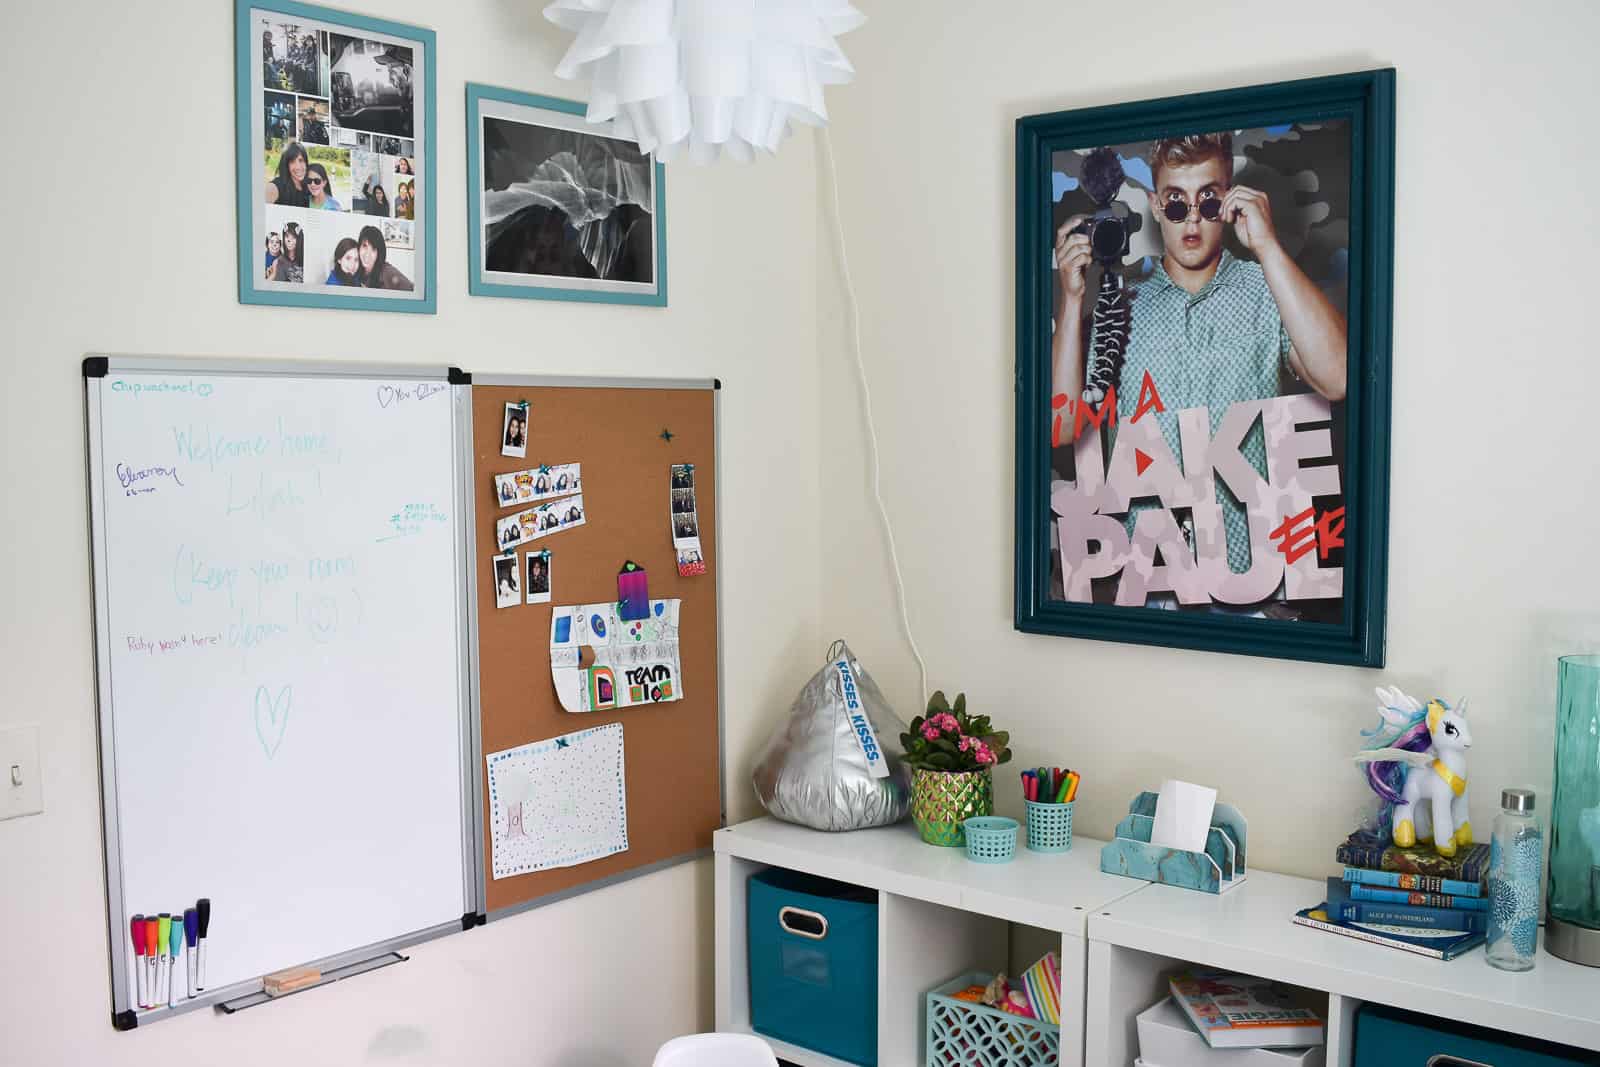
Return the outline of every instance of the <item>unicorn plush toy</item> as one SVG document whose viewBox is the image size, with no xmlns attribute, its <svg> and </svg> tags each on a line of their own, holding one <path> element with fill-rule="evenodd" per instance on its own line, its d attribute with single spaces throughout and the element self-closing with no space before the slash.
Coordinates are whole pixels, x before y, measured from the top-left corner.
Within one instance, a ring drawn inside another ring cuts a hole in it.
<svg viewBox="0 0 1600 1067">
<path fill-rule="evenodd" d="M 1465 717 L 1465 699 L 1453 710 L 1443 699 L 1430 700 L 1425 706 L 1396 688 L 1377 688 L 1379 726 L 1362 734 L 1370 742 L 1354 759 L 1364 766 L 1369 784 L 1383 802 L 1383 815 L 1391 825 L 1394 845 L 1404 848 L 1431 841 L 1440 856 L 1454 856 L 1458 848 L 1473 844 L 1468 808 L 1466 753 L 1472 742 Z"/>
</svg>

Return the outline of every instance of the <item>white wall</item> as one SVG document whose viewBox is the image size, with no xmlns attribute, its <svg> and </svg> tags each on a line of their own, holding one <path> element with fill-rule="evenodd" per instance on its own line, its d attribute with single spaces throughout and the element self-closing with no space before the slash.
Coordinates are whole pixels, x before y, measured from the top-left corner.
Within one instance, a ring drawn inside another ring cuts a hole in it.
<svg viewBox="0 0 1600 1067">
<path fill-rule="evenodd" d="M 1576 0 L 1516 12 L 1488 2 L 1237 2 L 1209 7 L 1163 0 L 1098 9 L 1054 0 L 864 5 L 872 20 L 845 41 L 859 81 L 831 97 L 844 217 L 883 452 L 885 494 L 898 536 L 915 633 L 930 663 L 929 687 L 959 690 L 1012 734 L 1020 763 L 1070 764 L 1087 772 L 1076 828 L 1106 837 L 1132 794 L 1171 775 L 1215 784 L 1249 816 L 1256 865 L 1320 877 L 1366 792 L 1348 763 L 1380 680 L 1472 701 L 1474 821 L 1482 838 L 1504 785 L 1550 786 L 1555 654 L 1594 647 L 1600 630 L 1595 569 L 1586 555 L 1597 521 L 1592 277 L 1597 205 L 1583 190 L 1600 157 L 1592 131 L 1600 7 Z M 1391 65 L 1398 68 L 1397 214 L 1388 670 L 1373 671 L 1020 634 L 1013 629 L 1014 120 L 1022 115 Z M 866 457 L 831 233 L 824 225 L 818 256 L 826 487 L 824 633 L 844 635 L 909 719 L 920 703 L 914 666 L 899 635 L 886 558 L 866 484 Z M 1001 809 L 1021 808 L 1015 773 L 999 774 Z M 1531 255 L 1513 251 L 1517 218 L 1538 235 Z"/>
<path fill-rule="evenodd" d="M 549 75 L 568 38 L 542 21 L 539 2 L 483 0 L 447 5 L 405 0 L 356 7 L 439 32 L 439 314 L 430 316 L 243 307 L 236 302 L 233 5 L 215 0 L 141 5 L 65 1 L 17 8 L 0 47 L 0 82 L 11 118 L 0 200 L 10 207 L 1 261 L 0 424 L 8 477 L 0 725 L 41 724 L 46 813 L 0 824 L 0 915 L 6 916 L 5 966 L 0 968 L 0 1064 L 469 1064 L 606 1066 L 644 1063 L 665 1037 L 711 1025 L 709 863 L 687 865 L 414 949 L 412 962 L 230 1019 L 203 1012 L 123 1035 L 111 1030 L 101 855 L 84 480 L 81 356 L 88 351 L 455 363 L 478 371 L 722 377 L 722 569 L 729 767 L 749 767 L 759 737 L 758 710 L 785 706 L 825 649 L 817 623 L 820 562 L 816 549 L 818 382 L 815 335 L 814 157 L 803 134 L 774 160 L 753 166 L 669 169 L 670 308 L 662 310 L 466 296 L 464 80 L 574 98 L 585 90 Z M 749 814 L 743 771 L 730 776 L 730 797 Z"/>
</svg>

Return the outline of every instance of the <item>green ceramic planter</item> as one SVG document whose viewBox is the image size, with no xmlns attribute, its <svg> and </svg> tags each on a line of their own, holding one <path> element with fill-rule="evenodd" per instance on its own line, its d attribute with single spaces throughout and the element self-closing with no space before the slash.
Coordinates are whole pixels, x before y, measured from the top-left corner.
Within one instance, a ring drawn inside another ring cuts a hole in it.
<svg viewBox="0 0 1600 1067">
<path fill-rule="evenodd" d="M 993 793 L 991 771 L 953 772 L 916 769 L 913 775 L 912 816 L 923 840 L 930 844 L 948 847 L 965 847 L 965 837 L 962 824 L 967 818 L 993 815 Z"/>
</svg>

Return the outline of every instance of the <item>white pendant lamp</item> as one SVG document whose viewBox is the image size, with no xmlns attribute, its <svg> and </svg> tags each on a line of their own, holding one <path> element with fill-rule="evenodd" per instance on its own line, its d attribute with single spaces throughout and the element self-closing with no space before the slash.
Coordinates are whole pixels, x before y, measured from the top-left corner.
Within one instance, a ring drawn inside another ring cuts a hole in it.
<svg viewBox="0 0 1600 1067">
<path fill-rule="evenodd" d="M 590 78 L 589 122 L 614 122 L 615 131 L 665 160 L 685 150 L 697 162 L 712 161 L 723 148 L 736 159 L 749 160 L 757 148 L 774 153 L 795 119 L 817 127 L 827 123 L 823 86 L 848 83 L 855 72 L 833 38 L 860 26 L 866 18 L 846 0 L 555 0 L 544 9 L 545 18 L 577 35 L 555 72 L 563 79 Z"/>
</svg>

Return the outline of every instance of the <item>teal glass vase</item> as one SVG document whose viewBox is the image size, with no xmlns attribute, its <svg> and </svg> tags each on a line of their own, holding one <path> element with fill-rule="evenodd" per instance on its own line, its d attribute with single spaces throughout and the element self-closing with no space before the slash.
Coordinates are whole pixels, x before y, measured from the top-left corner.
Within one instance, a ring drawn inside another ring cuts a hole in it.
<svg viewBox="0 0 1600 1067">
<path fill-rule="evenodd" d="M 1546 930 L 1546 948 L 1555 955 L 1591 966 L 1600 966 L 1600 655 L 1564 656 L 1558 664 L 1558 711 L 1552 808 L 1550 815 L 1550 849 L 1547 897 L 1549 914 Z"/>
</svg>

